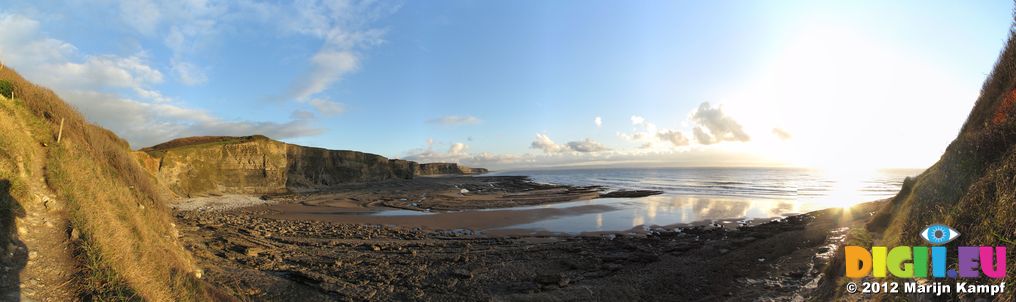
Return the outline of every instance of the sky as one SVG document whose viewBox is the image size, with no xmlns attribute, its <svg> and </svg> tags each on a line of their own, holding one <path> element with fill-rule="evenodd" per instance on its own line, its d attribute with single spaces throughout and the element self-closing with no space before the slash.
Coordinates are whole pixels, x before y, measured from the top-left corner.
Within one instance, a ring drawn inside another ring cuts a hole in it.
<svg viewBox="0 0 1016 302">
<path fill-rule="evenodd" d="M 0 0 L 0 60 L 32 81 L 51 88 L 92 121 L 117 133 L 137 149 L 187 135 L 265 135 L 285 142 L 333 149 L 356 150 L 424 162 L 453 162 L 497 169 L 523 169 L 552 167 L 789 166 L 832 168 L 926 167 L 934 163 L 960 129 L 1010 32 L 1012 1 L 646 1 L 635 3 L 620 1 L 185 1 L 113 0 L 86 1 Z"/>
</svg>

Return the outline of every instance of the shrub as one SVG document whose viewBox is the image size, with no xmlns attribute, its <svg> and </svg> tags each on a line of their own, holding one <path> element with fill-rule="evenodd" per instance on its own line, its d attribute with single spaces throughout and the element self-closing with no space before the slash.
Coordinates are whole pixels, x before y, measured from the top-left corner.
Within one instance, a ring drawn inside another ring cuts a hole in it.
<svg viewBox="0 0 1016 302">
<path fill-rule="evenodd" d="M 10 81 L 4 80 L 0 80 L 0 93 L 4 96 L 9 98 L 12 97 L 12 94 L 14 90 L 14 86 Z"/>
</svg>

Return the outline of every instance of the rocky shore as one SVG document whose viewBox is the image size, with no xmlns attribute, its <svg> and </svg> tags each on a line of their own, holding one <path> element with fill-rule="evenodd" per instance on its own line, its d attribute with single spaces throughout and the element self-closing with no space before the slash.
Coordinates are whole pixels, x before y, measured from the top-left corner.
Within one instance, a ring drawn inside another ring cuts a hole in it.
<svg viewBox="0 0 1016 302">
<path fill-rule="evenodd" d="M 726 227 L 707 226 L 655 227 L 643 232 L 600 233 L 577 236 L 489 235 L 465 229 L 445 229 L 300 219 L 273 218 L 279 209 L 268 205 L 221 211 L 197 210 L 176 212 L 185 246 L 194 253 L 204 271 L 204 279 L 241 298 L 262 301 L 299 297 L 308 301 L 363 301 L 406 300 L 458 301 L 501 300 L 755 300 L 762 298 L 786 301 L 821 294 L 825 267 L 847 231 L 867 220 L 875 206 L 866 203 L 848 212 L 835 208 L 781 219 L 754 226 Z M 324 195 L 375 189 L 381 194 L 372 199 L 358 194 L 347 200 L 349 208 L 379 206 L 377 200 L 409 204 L 410 200 L 393 199 L 399 194 L 424 195 L 413 186 L 441 191 L 442 186 L 499 196 L 529 192 L 553 195 L 583 196 L 604 190 L 534 184 L 523 178 L 505 178 L 492 187 L 478 184 L 497 179 L 478 177 L 470 180 L 450 178 L 427 184 L 379 184 L 338 188 Z M 447 209 L 468 207 L 465 200 L 435 198 L 433 203 L 417 202 L 416 208 Z M 278 204 L 301 204 L 318 195 L 275 195 Z M 400 186 L 405 192 L 393 191 L 384 186 Z"/>
</svg>

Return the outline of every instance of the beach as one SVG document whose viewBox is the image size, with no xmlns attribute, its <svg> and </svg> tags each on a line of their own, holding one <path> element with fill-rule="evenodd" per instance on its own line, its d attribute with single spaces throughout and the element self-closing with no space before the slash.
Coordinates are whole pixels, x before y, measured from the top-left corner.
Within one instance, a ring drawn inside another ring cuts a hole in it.
<svg viewBox="0 0 1016 302">
<path fill-rule="evenodd" d="M 850 228 L 860 226 L 876 208 L 876 203 L 859 204 L 849 211 L 837 208 L 774 219 L 712 221 L 636 228 L 630 230 L 573 234 L 513 230 L 477 231 L 540 220 L 553 215 L 570 215 L 609 210 L 603 205 L 534 211 L 511 211 L 505 207 L 557 203 L 598 198 L 617 188 L 541 184 L 523 177 L 487 176 L 479 177 L 431 177 L 404 181 L 342 185 L 323 192 L 290 193 L 257 197 L 263 202 L 239 208 L 191 207 L 176 212 L 183 243 L 197 258 L 205 279 L 235 296 L 257 300 L 274 300 L 298 296 L 310 301 L 349 300 L 574 300 L 583 297 L 591 299 L 694 300 L 703 299 L 756 300 L 761 297 L 790 301 L 796 297 L 812 297 L 830 289 L 821 287 L 827 264 Z M 431 215 L 374 215 L 383 209 L 442 211 Z M 435 196 L 412 200 L 395 196 Z M 490 210 L 476 210 L 482 205 Z"/>
</svg>

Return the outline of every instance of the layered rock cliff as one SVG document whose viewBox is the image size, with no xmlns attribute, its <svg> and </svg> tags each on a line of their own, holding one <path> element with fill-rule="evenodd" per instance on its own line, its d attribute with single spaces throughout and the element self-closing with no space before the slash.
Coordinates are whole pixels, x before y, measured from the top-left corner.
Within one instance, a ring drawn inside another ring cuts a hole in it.
<svg viewBox="0 0 1016 302">
<path fill-rule="evenodd" d="M 416 171 L 416 175 L 424 176 L 427 175 L 470 175 L 487 173 L 489 171 L 484 168 L 474 168 L 461 165 L 454 163 L 427 163 L 425 164 L 420 164 Z"/>
<path fill-rule="evenodd" d="M 174 140 L 135 152 L 137 160 L 163 184 L 180 197 L 233 193 L 251 194 L 277 193 L 292 190 L 315 189 L 343 183 L 368 182 L 398 179 L 410 179 L 417 175 L 457 174 L 462 175 L 485 173 L 487 169 L 467 167 L 449 163 L 421 164 L 410 161 L 386 158 L 379 155 L 347 150 L 333 150 L 295 145 L 276 141 L 260 135 L 242 137 L 193 137 Z"/>
<path fill-rule="evenodd" d="M 286 154 L 288 169 L 286 185 L 293 188 L 327 186 L 342 183 L 380 181 L 392 179 L 411 179 L 414 174 L 414 169 L 418 165 L 414 162 L 395 159 L 388 159 L 380 155 L 344 150 L 332 150 L 294 145 L 287 145 Z"/>
<path fill-rule="evenodd" d="M 288 161 L 287 144 L 271 140 L 262 136 L 252 136 L 237 138 L 215 137 L 205 137 L 184 139 L 189 145 L 177 140 L 141 150 L 139 157 L 145 168 L 155 175 L 159 182 L 177 194 L 183 196 L 223 193 L 271 193 L 286 191 Z"/>
</svg>

